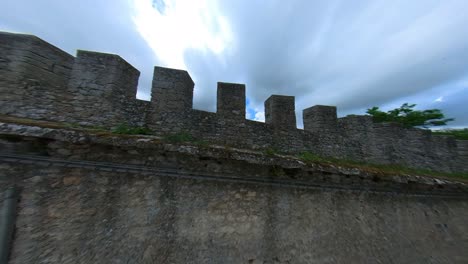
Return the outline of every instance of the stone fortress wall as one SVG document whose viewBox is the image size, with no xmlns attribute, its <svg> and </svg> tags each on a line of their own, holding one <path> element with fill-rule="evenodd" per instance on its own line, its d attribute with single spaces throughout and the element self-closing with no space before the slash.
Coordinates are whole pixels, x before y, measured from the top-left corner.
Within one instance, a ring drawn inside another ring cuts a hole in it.
<svg viewBox="0 0 468 264">
<path fill-rule="evenodd" d="M 192 108 L 194 83 L 186 71 L 155 67 L 150 102 L 136 99 L 139 71 L 117 55 L 78 50 L 76 58 L 35 36 L 0 32 L 0 114 L 21 117 L 96 126 L 113 127 L 124 124 L 131 126 L 146 126 L 157 134 L 165 134 L 185 132 L 198 139 L 231 146 L 259 149 L 273 149 L 277 151 L 295 154 L 305 151 L 326 156 L 382 164 L 401 164 L 416 168 L 424 168 L 442 171 L 468 171 L 468 143 L 448 136 L 434 136 L 428 131 L 414 128 L 408 129 L 392 123 L 373 123 L 371 116 L 353 115 L 337 119 L 336 107 L 317 105 L 303 110 L 304 129 L 296 129 L 295 102 L 293 96 L 273 95 L 265 101 L 265 123 L 245 119 L 246 99 L 244 84 L 218 83 L 216 113 L 197 110 Z"/>
</svg>

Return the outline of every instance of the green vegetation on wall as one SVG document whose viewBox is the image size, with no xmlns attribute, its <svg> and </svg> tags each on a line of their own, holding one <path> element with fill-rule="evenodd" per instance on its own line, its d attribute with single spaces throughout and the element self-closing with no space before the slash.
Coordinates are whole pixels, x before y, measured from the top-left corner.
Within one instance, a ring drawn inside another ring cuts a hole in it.
<svg viewBox="0 0 468 264">
<path fill-rule="evenodd" d="M 369 109 L 367 109 L 367 113 L 373 117 L 374 122 L 394 122 L 399 123 L 407 127 L 420 127 L 441 126 L 445 125 L 449 122 L 455 120 L 452 118 L 446 118 L 440 109 L 414 110 L 416 104 L 412 104 L 404 103 L 401 107 L 390 110 L 386 112 L 380 111 L 379 107 L 375 106 Z"/>
<path fill-rule="evenodd" d="M 438 135 L 448 135 L 453 136 L 457 139 L 462 140 L 468 140 L 468 128 L 463 128 L 465 129 L 451 129 L 435 131 L 432 131 L 433 134 Z"/>
<path fill-rule="evenodd" d="M 111 130 L 111 132 L 117 134 L 136 135 L 149 135 L 152 133 L 151 132 L 148 128 L 144 127 L 133 127 L 126 124 L 121 124 Z"/>
</svg>

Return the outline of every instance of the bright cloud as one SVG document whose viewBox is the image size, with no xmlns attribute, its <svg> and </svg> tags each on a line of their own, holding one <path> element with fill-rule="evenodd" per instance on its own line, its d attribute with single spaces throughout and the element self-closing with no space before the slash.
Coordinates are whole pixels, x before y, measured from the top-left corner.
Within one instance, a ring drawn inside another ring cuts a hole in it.
<svg viewBox="0 0 468 264">
<path fill-rule="evenodd" d="M 184 60 L 184 54 L 187 49 L 196 49 L 202 52 L 209 51 L 219 54 L 225 51 L 231 40 L 232 36 L 226 18 L 217 14 L 216 2 L 208 0 L 200 1 L 185 1 L 167 0 L 163 1 L 139 0 L 134 0 L 135 15 L 132 17 L 138 31 L 151 47 L 156 55 L 166 66 L 183 69 L 187 69 Z M 154 8 L 154 5 L 163 5 L 163 8 Z"/>
<path fill-rule="evenodd" d="M 265 121 L 265 115 L 264 111 L 262 111 L 257 108 L 255 109 L 255 113 L 254 120 L 257 121 L 261 121 L 261 122 Z"/>
</svg>

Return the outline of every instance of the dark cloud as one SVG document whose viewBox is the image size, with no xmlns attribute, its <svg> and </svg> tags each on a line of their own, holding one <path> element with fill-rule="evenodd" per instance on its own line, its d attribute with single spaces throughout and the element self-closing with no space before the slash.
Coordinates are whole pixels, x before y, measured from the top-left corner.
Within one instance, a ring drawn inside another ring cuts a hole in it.
<svg viewBox="0 0 468 264">
<path fill-rule="evenodd" d="M 271 94 L 287 94 L 296 96 L 298 115 L 301 109 L 316 104 L 338 105 L 340 113 L 361 112 L 367 107 L 390 104 L 396 100 L 407 97 L 428 96 L 428 91 L 468 75 L 468 18 L 465 14 L 468 4 L 464 1 L 366 1 L 219 1 L 221 11 L 230 23 L 234 41 L 226 52 L 220 55 L 193 51 L 186 54 L 186 65 L 203 86 L 208 85 L 209 94 L 200 91 L 195 104 L 202 108 L 212 108 L 214 98 L 208 96 L 214 92 L 214 81 L 228 79 L 246 83 L 248 96 L 254 107 L 261 108 L 264 100 Z M 446 106 L 453 103 L 447 97 Z M 461 95 L 467 100 L 466 93 Z"/>
<path fill-rule="evenodd" d="M 203 49 L 189 49 L 184 52 L 185 65 L 195 81 L 195 107 L 214 111 L 216 103 L 216 81 L 246 83 L 250 109 L 263 109 L 263 101 L 271 94 L 295 95 L 299 125 L 302 109 L 317 104 L 337 105 L 340 115 L 352 113 L 364 113 L 366 108 L 374 106 L 392 107 L 404 102 L 416 103 L 422 107 L 435 105 L 457 119 L 456 124 L 468 126 L 465 104 L 468 98 L 468 91 L 460 88 L 456 81 L 468 79 L 468 2 L 461 0 L 398 0 L 394 1 L 380 0 L 348 0 L 307 1 L 302 0 L 238 1 L 207 0 L 208 5 L 217 6 L 200 15 L 209 31 L 216 35 L 224 30 L 218 23 L 220 15 L 227 20 L 232 34 L 231 41 L 221 53 Z M 77 1 L 47 0 L 40 1 L 17 0 L 0 2 L 0 29 L 34 34 L 73 54 L 78 48 L 119 54 L 142 72 L 139 93 L 148 99 L 153 65 L 172 65 L 160 63 L 137 29 L 133 20 L 135 3 L 126 0 L 104 1 L 83 0 Z M 167 0 L 153 0 L 153 6 L 162 14 L 169 13 Z M 172 34 L 186 34 L 191 32 L 168 32 Z M 443 101 L 433 102 L 443 95 Z"/>
<path fill-rule="evenodd" d="M 443 112 L 446 116 L 452 118 L 456 119 L 448 124 L 451 126 L 468 127 L 468 109 L 467 105 L 468 91 L 468 87 L 465 89 L 454 94 L 443 98 L 447 101 L 435 105 L 435 108 L 439 108 L 443 110 Z"/>
</svg>

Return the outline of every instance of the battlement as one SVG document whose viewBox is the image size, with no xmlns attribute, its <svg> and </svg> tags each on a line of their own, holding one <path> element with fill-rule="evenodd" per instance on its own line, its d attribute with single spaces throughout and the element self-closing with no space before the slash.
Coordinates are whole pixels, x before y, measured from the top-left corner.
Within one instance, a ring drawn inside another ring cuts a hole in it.
<svg viewBox="0 0 468 264">
<path fill-rule="evenodd" d="M 241 84 L 227 83 L 218 82 L 217 89 L 217 114 L 218 114 L 228 119 L 234 119 L 241 120 L 245 118 L 246 108 L 246 104 L 245 85 Z"/>
<path fill-rule="evenodd" d="M 193 101 L 193 93 L 194 83 L 189 75 L 186 71 L 159 67 L 155 67 L 151 93 L 151 101 L 154 108 L 161 111 L 174 112 L 184 112 L 192 109 Z"/>
<path fill-rule="evenodd" d="M 295 98 L 292 96 L 272 95 L 266 100 L 264 105 L 265 109 L 265 122 L 272 125 L 277 128 L 287 129 L 295 129 L 296 127 L 295 102 Z"/>
<path fill-rule="evenodd" d="M 336 107 L 317 105 L 303 110 L 304 129 L 296 129 L 295 100 L 294 96 L 273 95 L 265 101 L 265 123 L 246 120 L 246 85 L 218 82 L 217 87 L 217 113 L 211 113 L 193 109 L 193 93 L 194 83 L 188 72 L 182 70 L 155 67 L 150 102 L 135 99 L 140 72 L 118 55 L 79 50 L 75 57 L 34 36 L 0 32 L 0 113 L 6 115 L 98 126 L 111 128 L 121 124 L 147 126 L 156 134 L 187 132 L 200 139 L 230 145 L 255 149 L 271 148 L 288 153 L 310 152 L 322 155 L 381 163 L 396 163 L 411 166 L 455 171 L 468 170 L 465 145 L 452 139 L 433 136 L 428 132 L 420 129 L 407 129 L 390 124 L 374 124 L 370 116 L 351 116 L 338 119 Z"/>
</svg>

